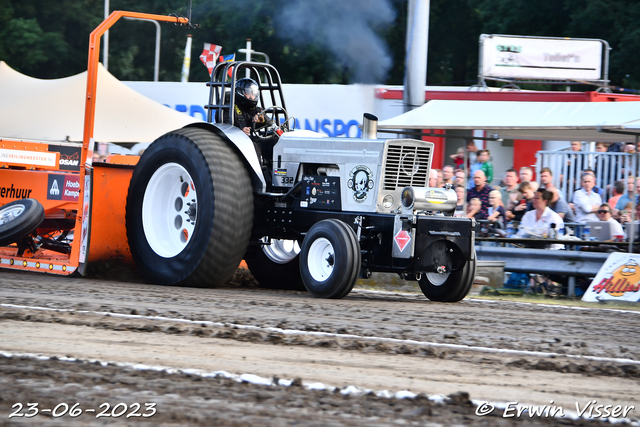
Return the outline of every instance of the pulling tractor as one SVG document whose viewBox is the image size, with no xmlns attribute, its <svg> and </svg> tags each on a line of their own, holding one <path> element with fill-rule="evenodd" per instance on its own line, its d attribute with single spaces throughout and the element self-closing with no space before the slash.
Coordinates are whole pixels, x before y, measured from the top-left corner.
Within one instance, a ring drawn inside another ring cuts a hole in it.
<svg viewBox="0 0 640 427">
<path fill-rule="evenodd" d="M 350 292 L 359 277 L 369 278 L 372 272 L 395 272 L 406 280 L 417 281 L 425 296 L 432 301 L 456 302 L 467 296 L 476 271 L 474 219 L 452 217 L 457 198 L 452 188 L 428 188 L 433 143 L 410 139 L 378 139 L 376 117 L 364 114 L 362 138 L 330 138 L 311 131 L 295 130 L 284 100 L 279 74 L 271 64 L 251 62 L 218 63 L 210 77 L 207 121 L 194 123 L 158 137 L 140 157 L 129 156 L 114 162 L 92 163 L 93 135 L 100 36 L 120 18 L 125 16 L 188 24 L 184 18 L 115 11 L 91 33 L 90 40 L 84 132 L 77 172 L 59 171 L 59 152 L 50 150 L 47 141 L 0 141 L 0 192 L 4 203 L 0 208 L 0 268 L 66 275 L 86 272 L 89 263 L 114 260 L 133 262 L 149 281 L 156 284 L 213 287 L 227 282 L 244 258 L 256 280 L 264 287 L 306 290 L 316 298 L 342 298 Z M 249 136 L 235 125 L 236 81 L 247 74 L 259 84 L 259 103 L 269 125 L 252 128 Z"/>
</svg>

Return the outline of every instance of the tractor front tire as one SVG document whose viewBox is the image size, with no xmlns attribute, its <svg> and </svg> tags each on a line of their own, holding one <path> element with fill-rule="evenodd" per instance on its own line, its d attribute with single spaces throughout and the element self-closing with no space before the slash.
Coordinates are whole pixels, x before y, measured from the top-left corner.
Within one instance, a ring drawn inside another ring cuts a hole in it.
<svg viewBox="0 0 640 427">
<path fill-rule="evenodd" d="M 209 131 L 197 128 L 184 128 L 161 136 L 144 152 L 133 173 L 127 198 L 126 217 L 127 235 L 131 252 L 137 266 L 151 282 L 164 285 L 181 285 L 199 287 L 215 287 L 225 283 L 231 278 L 246 251 L 253 221 L 253 192 L 249 174 L 242 158 L 231 144 Z"/>
<path fill-rule="evenodd" d="M 353 229 L 343 222 L 337 219 L 327 219 L 316 223 L 307 233 L 302 244 L 300 256 L 300 271 L 304 285 L 310 294 L 317 298 L 339 299 L 344 297 L 351 291 L 357 280 L 361 265 L 361 257 L 360 246 Z"/>
</svg>

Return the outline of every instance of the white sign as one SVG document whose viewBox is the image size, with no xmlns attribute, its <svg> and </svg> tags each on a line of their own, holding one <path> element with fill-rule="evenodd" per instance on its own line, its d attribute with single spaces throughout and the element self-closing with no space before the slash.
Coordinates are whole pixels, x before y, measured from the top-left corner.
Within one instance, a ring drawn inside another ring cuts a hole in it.
<svg viewBox="0 0 640 427">
<path fill-rule="evenodd" d="M 599 40 L 561 38 L 504 36 L 483 34 L 480 38 L 482 65 L 482 76 L 491 77 L 552 80 L 556 79 L 597 80 L 603 79 L 602 62 L 606 42 Z"/>
<path fill-rule="evenodd" d="M 636 302 L 640 300 L 640 255 L 623 253 L 612 253 L 607 259 L 592 282 L 589 288 L 582 297 L 582 301 L 591 302 L 596 302 L 605 300 L 626 301 Z"/>
<path fill-rule="evenodd" d="M 0 149 L 0 163 L 7 163 L 25 165 L 55 167 L 57 166 L 56 153 L 17 150 L 5 149 Z"/>
</svg>

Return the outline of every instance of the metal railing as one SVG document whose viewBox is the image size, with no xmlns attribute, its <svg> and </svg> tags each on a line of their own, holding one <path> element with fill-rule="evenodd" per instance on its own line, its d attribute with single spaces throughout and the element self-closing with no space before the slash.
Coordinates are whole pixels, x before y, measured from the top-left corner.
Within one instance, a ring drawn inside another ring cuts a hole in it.
<svg viewBox="0 0 640 427">
<path fill-rule="evenodd" d="M 575 277 L 591 277 L 596 275 L 610 254 L 602 252 L 592 252 L 521 248 L 516 249 L 509 247 L 490 247 L 475 245 L 476 253 L 478 261 L 505 261 L 504 271 L 532 274 L 550 275 L 552 274 L 568 276 L 568 296 L 575 296 Z"/>
<path fill-rule="evenodd" d="M 625 178 L 629 175 L 638 176 L 638 157 L 629 153 L 607 152 L 539 151 L 535 154 L 537 158 L 536 167 L 536 176 L 539 177 L 542 167 L 548 167 L 553 173 L 553 183 L 567 201 L 570 201 L 574 191 L 581 187 L 581 175 L 585 169 L 591 169 L 595 172 L 596 180 L 596 185 L 605 191 L 604 202 L 612 196 L 614 181 L 623 180 L 626 194 L 627 187 Z"/>
</svg>

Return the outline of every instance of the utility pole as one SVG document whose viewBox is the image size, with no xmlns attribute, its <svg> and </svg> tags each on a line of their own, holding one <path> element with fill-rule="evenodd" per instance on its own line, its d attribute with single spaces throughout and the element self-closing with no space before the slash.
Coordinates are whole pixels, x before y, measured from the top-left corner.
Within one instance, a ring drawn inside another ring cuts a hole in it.
<svg viewBox="0 0 640 427">
<path fill-rule="evenodd" d="M 405 67 L 404 96 L 405 112 L 423 105 L 425 101 L 425 90 L 427 74 L 428 38 L 429 20 L 430 0 L 409 0 L 407 24 Z"/>
</svg>

